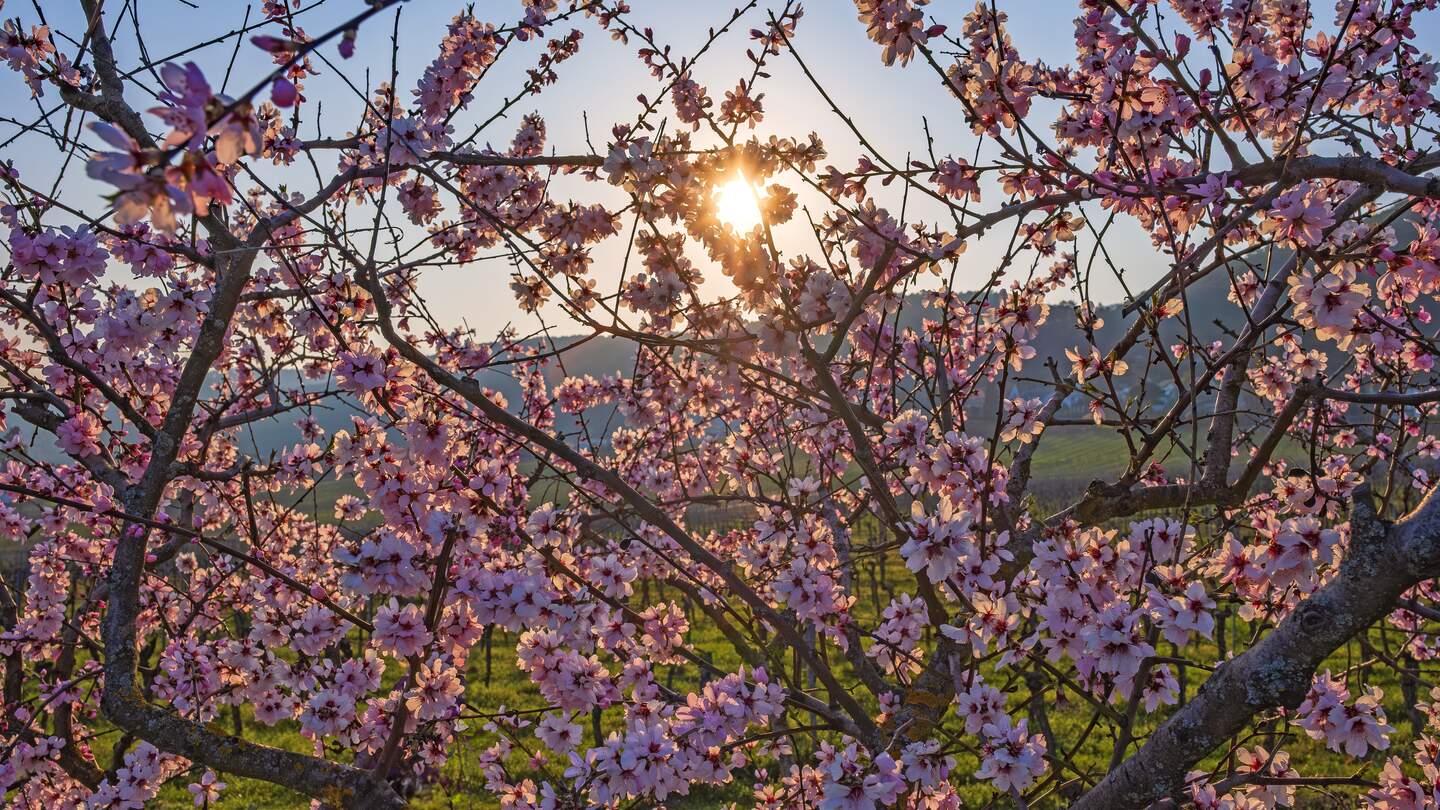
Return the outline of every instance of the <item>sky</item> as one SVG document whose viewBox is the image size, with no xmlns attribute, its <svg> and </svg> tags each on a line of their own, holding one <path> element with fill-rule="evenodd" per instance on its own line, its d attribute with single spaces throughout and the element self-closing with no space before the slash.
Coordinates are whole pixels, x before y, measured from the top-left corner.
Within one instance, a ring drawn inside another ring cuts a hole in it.
<svg viewBox="0 0 1440 810">
<path fill-rule="evenodd" d="M 978 140 L 931 68 L 918 59 L 907 66 L 884 66 L 849 0 L 809 0 L 794 45 L 820 83 L 878 151 L 898 164 L 909 154 L 926 157 L 925 123 L 929 126 L 937 156 L 974 156 Z M 640 92 L 654 95 L 660 88 L 635 53 L 641 44 L 615 42 L 592 21 L 578 18 L 551 30 L 556 36 L 575 26 L 584 34 L 579 55 L 559 66 L 559 83 L 518 103 L 509 117 L 490 124 L 480 139 L 504 149 L 525 113 L 537 112 L 547 119 L 550 152 L 589 152 L 585 136 L 603 152 L 612 123 L 634 121 Z M 371 87 L 390 74 L 392 29 L 400 42 L 396 64 L 400 87 L 408 93 L 434 55 L 447 24 L 464 4 L 438 0 L 413 0 L 400 6 L 399 20 L 390 10 L 370 20 L 360 31 L 355 58 L 340 60 L 333 45 L 321 48 L 315 63 L 322 75 L 308 80 L 303 137 L 314 137 L 317 118 L 325 135 L 342 135 L 352 128 L 362 104 L 345 83 Z M 228 0 L 133 0 L 149 58 L 196 62 L 218 87 L 234 54 L 226 90 L 238 95 L 270 69 L 269 55 L 224 35 L 262 18 L 260 4 Z M 850 169 L 864 150 L 787 52 L 772 58 L 763 83 L 765 118 L 755 135 L 801 137 L 818 132 L 833 164 Z M 465 323 L 491 335 L 506 322 L 529 332 L 535 319 L 520 312 L 508 289 L 511 268 L 506 261 L 479 261 L 464 267 L 427 271 L 421 287 L 442 323 Z M 19 127 L 59 104 L 53 89 L 34 102 L 15 73 L 0 73 L 0 96 L 12 101 L 0 124 L 0 158 L 13 161 L 28 184 L 48 188 L 66 159 L 51 140 L 30 133 L 10 142 Z M 1058 64 L 1073 59 L 1075 3 L 1070 0 L 1014 0 L 998 3 L 1010 16 L 1010 32 L 1023 57 Z M 631 0 L 634 20 L 645 22 L 676 56 L 693 54 L 732 14 L 732 4 L 675 0 Z M 1125 280 L 1103 271 L 1092 280 L 1091 294 L 1100 301 L 1122 301 L 1124 289 L 1141 290 L 1162 274 L 1167 264 L 1137 227 L 1124 223 L 1107 234 L 1104 246 Z M 717 101 L 749 71 L 749 36 L 784 0 L 762 0 L 726 33 L 694 68 L 695 77 Z M 533 42 L 508 50 L 479 87 L 472 105 L 454 120 L 457 133 L 467 133 L 521 87 L 543 45 Z M 304 0 L 296 20 L 312 37 L 326 32 L 364 8 L 358 0 Z M 962 258 L 958 286 L 976 288 L 991 274 L 1008 235 L 1002 233 L 980 240 Z M 70 163 L 61 192 L 65 202 L 93 213 L 104 211 L 103 187 L 84 179 L 76 161 Z M 77 38 L 82 29 L 78 0 L 40 0 L 38 6 L 53 29 Z M 553 185 L 552 193 L 585 202 L 624 203 L 618 191 L 570 179 Z M 595 274 L 602 290 L 619 275 L 626 240 L 614 239 L 596 249 Z M 134 18 L 126 12 L 115 40 L 118 60 L 126 70 L 141 63 Z M 479 17 L 502 25 L 523 13 L 519 0 L 481 0 L 473 4 Z M 813 241 L 799 219 L 777 235 L 782 251 L 805 252 Z M 299 165 L 268 174 L 301 190 L 316 188 L 313 172 Z M 961 0 L 942 0 L 926 8 L 954 27 L 971 5 Z M 1418 42 L 1440 44 L 1440 14 L 1431 13 L 1418 30 Z M 541 312 L 560 335 L 575 331 L 553 307 Z M 876 189 L 879 204 L 898 210 L 900 183 L 891 189 Z M 38 21 L 34 7 L 16 4 L 5 10 L 29 25 Z M 707 290 L 721 295 L 729 288 L 719 271 L 707 270 Z M 934 222 L 940 212 L 910 200 L 908 212 Z M 133 86 L 126 98 L 143 110 L 151 101 Z M 177 52 L 214 38 L 222 41 L 176 56 Z M 1328 16 L 1331 3 L 1317 2 L 1317 12 Z M 153 91 L 159 81 L 143 75 L 140 80 Z M 985 204 L 998 204 L 998 190 L 986 195 Z M 1082 260 L 1094 246 L 1081 241 Z"/>
</svg>

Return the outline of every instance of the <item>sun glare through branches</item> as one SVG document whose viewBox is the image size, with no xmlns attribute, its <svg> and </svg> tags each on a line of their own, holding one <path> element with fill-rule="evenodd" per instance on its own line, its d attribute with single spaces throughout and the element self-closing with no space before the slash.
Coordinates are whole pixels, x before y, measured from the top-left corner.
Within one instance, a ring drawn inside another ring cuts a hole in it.
<svg viewBox="0 0 1440 810">
<path fill-rule="evenodd" d="M 763 192 L 743 176 L 738 174 L 733 178 L 716 187 L 714 195 L 717 218 L 740 234 L 748 233 L 762 224 L 763 219 L 760 207 L 760 201 L 763 197 Z"/>
</svg>

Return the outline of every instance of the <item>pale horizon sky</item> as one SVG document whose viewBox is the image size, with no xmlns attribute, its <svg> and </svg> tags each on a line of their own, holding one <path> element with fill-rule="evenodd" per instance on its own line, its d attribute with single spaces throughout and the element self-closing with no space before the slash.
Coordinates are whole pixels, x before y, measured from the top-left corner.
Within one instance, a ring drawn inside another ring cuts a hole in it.
<svg viewBox="0 0 1440 810">
<path fill-rule="evenodd" d="M 926 159 L 923 122 L 928 119 L 937 157 L 974 155 L 977 143 L 955 102 L 925 63 L 886 67 L 848 0 L 811 0 L 799 25 L 794 44 L 817 78 L 881 153 L 898 164 L 909 152 Z M 579 55 L 558 67 L 559 83 L 519 103 L 510 117 L 492 124 L 481 139 L 504 149 L 524 113 L 535 111 L 547 118 L 549 152 L 587 152 L 584 123 L 596 148 L 603 153 L 612 123 L 632 121 L 640 108 L 635 95 L 661 89 L 635 54 L 641 43 L 616 43 L 592 21 L 579 17 L 548 30 L 555 37 L 575 27 L 584 33 Z M 327 136 L 343 135 L 356 119 L 361 103 L 335 73 L 340 70 L 356 85 L 372 87 L 390 73 L 393 11 L 373 17 L 360 31 L 355 58 L 341 61 L 333 44 L 324 45 L 314 63 L 324 74 L 309 80 L 302 137 L 314 137 L 317 108 Z M 770 78 L 763 80 L 765 120 L 754 134 L 802 138 L 813 130 L 823 138 L 830 162 L 848 170 L 864 152 L 855 138 L 806 79 L 788 52 L 770 59 Z M 443 323 L 466 322 L 487 338 L 509 321 L 529 333 L 535 320 L 519 311 L 509 290 L 510 265 L 502 260 L 426 272 L 421 288 Z M 239 28 L 248 10 L 252 24 L 261 16 L 259 3 L 197 1 L 198 9 L 177 0 L 136 0 L 151 59 Z M 1075 3 L 1054 0 L 999 3 L 1010 15 L 1010 31 L 1023 57 L 1057 64 L 1073 60 Z M 727 20 L 733 7 L 727 4 L 634 0 L 632 19 L 645 21 L 676 56 L 694 54 L 710 28 Z M 400 6 L 398 75 L 404 99 L 434 55 L 447 23 L 464 4 L 419 0 Z M 768 10 L 782 8 L 783 2 L 771 0 L 745 14 L 699 63 L 693 74 L 718 102 L 752 68 L 745 56 L 751 28 L 762 27 Z M 507 51 L 479 87 L 469 108 L 454 119 L 460 136 L 493 113 L 500 100 L 518 91 L 543 44 L 533 41 Z M 1106 236 L 1106 251 L 1125 274 L 1125 285 L 1138 292 L 1159 277 L 1166 264 L 1137 226 L 1125 220 Z M 31 133 L 0 149 L 0 158 L 15 162 L 27 184 L 48 189 L 64 159 L 49 139 Z M 17 102 L 0 123 L 0 143 L 18 132 L 16 121 L 31 121 L 60 102 L 53 87 L 35 104 L 17 74 L 6 70 L 0 80 L 0 93 Z M 973 244 L 962 259 L 959 287 L 973 290 L 989 276 L 1009 234 L 1003 231 Z M 306 3 L 296 20 L 312 36 L 321 35 L 363 7 L 350 0 Z M 86 179 L 78 159 L 70 167 L 61 193 L 65 202 L 90 212 L 104 211 L 107 188 Z M 249 43 L 247 34 L 226 90 L 239 94 L 269 70 L 270 58 Z M 602 290 L 617 278 L 630 226 L 626 219 L 622 235 L 595 250 L 595 275 Z M 196 61 L 218 89 L 235 46 L 233 38 L 175 59 Z M 617 204 L 624 201 L 618 190 L 572 180 L 552 187 L 557 197 Z M 76 37 L 82 29 L 78 2 L 45 2 L 39 4 L 52 28 Z M 123 70 L 140 64 L 132 23 L 127 15 L 117 36 L 116 51 Z M 477 3 L 476 15 L 500 25 L 519 19 L 520 2 Z M 813 241 L 799 216 L 779 237 L 789 254 L 806 251 Z M 289 177 L 294 188 L 313 191 L 317 181 L 303 160 L 281 172 L 265 171 L 267 178 Z M 1106 271 L 1092 282 L 1092 295 L 1103 303 L 1122 300 L 1122 284 Z M 954 28 L 971 7 L 968 3 L 936 2 L 925 9 Z M 1419 28 L 1417 43 L 1440 43 L 1440 14 L 1431 13 Z M 878 203 L 898 212 L 900 183 L 887 190 L 872 184 Z M 936 221 L 941 210 L 912 201 L 909 210 L 926 221 Z M 718 293 L 729 287 L 717 269 L 706 271 L 707 287 Z M 28 25 L 39 21 L 33 8 L 16 4 L 10 11 Z M 558 335 L 575 332 L 556 320 L 553 306 L 544 312 Z M 126 97 L 141 110 L 152 105 L 132 86 Z M 1000 204 L 999 189 L 988 190 L 983 206 Z M 1328 24 L 1329 4 L 1316 3 L 1317 14 Z M 1082 262 L 1094 244 L 1081 241 Z M 160 122 L 147 114 L 147 122 L 158 132 Z M 159 82 L 147 76 L 143 82 L 153 90 Z M 71 56 L 76 47 L 57 38 Z M 798 191 L 798 182 L 778 180 Z"/>
</svg>

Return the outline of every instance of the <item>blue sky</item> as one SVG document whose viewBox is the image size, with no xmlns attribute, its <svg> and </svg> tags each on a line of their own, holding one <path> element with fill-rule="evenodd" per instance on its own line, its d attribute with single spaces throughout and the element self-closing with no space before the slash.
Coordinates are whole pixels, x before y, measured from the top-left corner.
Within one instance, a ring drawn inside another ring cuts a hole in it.
<svg viewBox="0 0 1440 810">
<path fill-rule="evenodd" d="M 908 153 L 925 156 L 924 119 L 928 121 L 938 155 L 973 156 L 977 140 L 933 72 L 918 61 L 905 68 L 881 65 L 879 48 L 869 41 L 850 1 L 810 0 L 794 43 L 818 79 L 874 146 L 897 163 Z M 659 87 L 634 54 L 640 43 L 615 43 L 590 20 L 573 22 L 585 35 L 579 55 L 559 67 L 559 83 L 519 104 L 510 118 L 493 123 L 482 138 L 501 146 L 508 143 L 522 113 L 537 111 L 548 120 L 549 147 L 557 152 L 586 152 L 585 119 L 593 142 L 602 151 L 612 122 L 632 120 L 639 108 L 636 93 L 654 94 Z M 323 74 L 309 81 L 303 136 L 314 137 L 317 109 L 324 134 L 339 135 L 350 129 L 362 106 L 337 73 L 359 86 L 373 85 L 390 74 L 393 12 L 384 12 L 360 31 L 356 58 L 341 61 L 330 44 L 315 63 Z M 764 84 L 766 115 L 758 134 L 802 137 L 813 130 L 825 141 L 832 162 L 847 169 L 863 151 L 852 134 L 807 81 L 790 55 L 773 58 Z M 507 321 L 529 328 L 533 321 L 516 309 L 508 289 L 509 267 L 505 261 L 481 261 L 466 267 L 428 272 L 422 286 L 443 321 L 465 321 L 486 335 Z M 140 24 L 152 60 L 241 27 L 248 9 L 252 23 L 261 17 L 259 6 L 231 0 L 197 0 L 198 9 L 176 0 L 137 0 Z M 1075 3 L 1055 0 L 1000 3 L 1009 13 L 1011 33 L 1024 57 L 1059 63 L 1072 59 Z M 677 55 L 691 55 L 705 40 L 709 28 L 727 20 L 733 7 L 722 3 L 632 0 L 635 20 L 644 20 Z M 433 56 L 446 25 L 462 3 L 416 0 L 400 7 L 399 87 L 408 92 Z M 746 14 L 699 63 L 694 75 L 718 99 L 750 70 L 748 32 L 783 3 L 771 0 Z M 466 133 L 521 87 L 542 46 L 534 42 L 509 50 L 480 87 L 471 106 L 456 119 L 456 132 Z M 1105 245 L 1132 290 L 1142 289 L 1163 272 L 1164 262 L 1137 228 L 1127 224 L 1111 230 Z M 3 158 L 14 161 L 29 184 L 48 188 L 64 158 L 50 140 L 29 134 L 4 149 Z M 297 20 L 311 36 L 322 34 L 364 7 L 353 0 L 306 3 Z M 1001 233 L 971 247 L 962 259 L 960 287 L 975 286 L 988 277 L 1007 236 Z M 36 106 L 16 75 L 5 72 L 0 80 L 13 119 L 31 120 L 59 102 L 52 89 Z M 240 50 L 227 90 L 240 93 L 269 69 L 269 58 L 246 40 Z M 67 203 L 95 213 L 104 210 L 100 186 L 81 180 L 82 171 L 72 164 L 62 193 Z M 235 46 L 234 37 L 177 58 L 196 61 L 219 86 Z M 77 38 L 81 30 L 79 2 L 45 2 L 39 4 L 52 27 Z M 625 240 L 616 239 L 596 250 L 596 272 L 601 288 L 617 277 Z M 115 44 L 122 67 L 134 67 L 140 61 L 131 19 L 126 16 Z M 618 203 L 623 199 L 609 191 L 571 181 L 553 187 L 559 195 Z M 479 15 L 499 23 L 519 17 L 520 2 L 476 2 Z M 1111 274 L 1102 271 L 1092 282 L 1092 294 L 1103 301 L 1120 300 L 1123 288 Z M 798 224 L 780 234 L 782 250 L 804 251 L 813 241 Z M 944 0 L 928 7 L 953 27 L 971 5 Z M 315 188 L 309 167 L 296 166 L 281 174 L 299 191 Z M 1419 43 L 1440 43 L 1440 15 L 1431 14 L 1420 30 Z M 17 4 L 6 10 L 28 24 L 37 21 L 33 7 Z M 898 185 L 879 194 L 880 203 L 899 208 Z M 707 271 L 707 282 L 717 294 L 727 288 L 718 271 Z M 133 86 L 126 97 L 142 110 L 150 101 Z M 939 212 L 911 202 L 913 214 L 934 221 Z M 14 135 L 16 126 L 0 122 L 0 142 Z M 1330 3 L 1318 2 L 1316 9 L 1328 16 Z M 159 84 L 148 75 L 141 80 L 152 89 Z M 985 203 L 997 204 L 999 193 L 990 193 Z"/>
</svg>

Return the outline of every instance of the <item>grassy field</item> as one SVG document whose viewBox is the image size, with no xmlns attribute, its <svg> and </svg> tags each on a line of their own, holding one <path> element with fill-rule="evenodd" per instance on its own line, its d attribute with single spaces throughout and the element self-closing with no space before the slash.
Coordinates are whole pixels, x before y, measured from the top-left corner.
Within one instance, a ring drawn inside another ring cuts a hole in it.
<svg viewBox="0 0 1440 810">
<path fill-rule="evenodd" d="M 1066 753 L 1078 765 L 1078 772 L 1059 773 L 1057 779 L 1085 784 L 1102 774 L 1116 744 L 1106 731 L 1090 730 L 1095 707 L 1069 689 L 1033 695 L 1008 672 L 987 667 L 987 681 L 1006 685 L 1015 717 L 1030 716 L 1033 731 L 1042 711 Z M 1127 453 L 1123 439 L 1112 431 L 1085 427 L 1058 427 L 1048 432 L 1035 461 L 1037 492 L 1064 504 L 1093 479 L 1110 479 L 1122 471 Z M 544 703 L 514 663 L 514 635 L 496 631 L 488 649 L 477 647 L 468 663 L 467 700 L 484 711 L 537 708 Z M 426 785 L 412 801 L 419 810 L 496 807 L 499 803 L 489 797 L 477 764 L 480 752 L 496 738 L 483 732 L 472 742 L 459 741 L 451 751 L 450 763 Z M 856 576 L 857 611 L 867 623 L 896 593 L 913 592 L 913 580 L 893 553 L 864 564 Z M 1291 750 L 1296 766 L 1305 774 L 1349 775 L 1362 764 L 1324 750 L 1295 730 L 1276 727 L 1262 738 L 1242 743 Z M 221 775 L 228 786 L 218 807 L 235 810 L 305 806 L 305 798 L 266 782 Z M 731 784 L 717 788 L 698 786 L 692 795 L 666 803 L 673 808 L 717 808 L 733 803 L 748 806 L 751 778 L 739 771 Z M 696 622 L 689 641 L 722 669 L 734 669 L 741 661 L 716 628 Z M 246 736 L 266 744 L 311 753 L 312 745 L 289 724 L 274 728 L 263 727 L 242 713 Z M 1395 751 L 1408 749 L 1412 734 L 1399 683 L 1380 677 L 1375 681 L 1385 688 L 1385 707 L 1398 731 L 1394 738 Z M 323 518 L 331 513 L 335 499 L 354 490 L 343 481 L 323 483 L 301 508 Z M 697 666 L 659 666 L 658 675 L 668 685 L 685 691 L 700 686 L 702 676 Z M 1166 647 L 1159 652 L 1199 662 L 1216 660 L 1217 646 L 1206 642 L 1181 651 Z M 169 785 L 160 797 L 159 807 L 192 806 L 183 779 Z M 1365 662 L 1359 643 L 1336 654 L 1328 666 L 1338 673 Z M 1231 617 L 1226 623 L 1230 649 L 1243 648 L 1255 629 Z M 1193 695 L 1207 673 L 1192 666 L 1180 674 L 1186 696 Z M 993 793 L 986 785 L 972 785 L 964 790 L 967 806 L 982 806 Z M 973 756 L 961 754 L 955 781 L 965 783 L 978 764 Z M 533 778 L 559 780 L 566 763 L 559 761 L 532 772 Z M 1310 793 L 1302 807 L 1344 806 L 1346 801 Z M 1368 643 L 1375 649 L 1386 649 L 1395 641 L 1377 629 Z M 684 597 L 653 583 L 647 585 L 652 599 Z M 617 725 L 619 710 L 609 710 L 600 720 L 605 732 Z M 575 718 L 587 730 L 584 745 L 594 744 L 590 717 Z M 1036 807 L 1064 806 L 1059 793 L 1054 793 Z M 1143 716 L 1137 731 L 1141 736 L 1153 727 L 1154 720 Z M 510 763 L 525 771 L 525 755 L 517 753 Z M 793 725 L 805 725 L 804 716 L 786 718 Z M 790 666 L 789 660 L 775 660 L 771 668 Z M 1153 719 L 1162 719 L 1169 711 L 1161 709 Z M 811 751 L 796 751 L 802 762 Z"/>
</svg>

